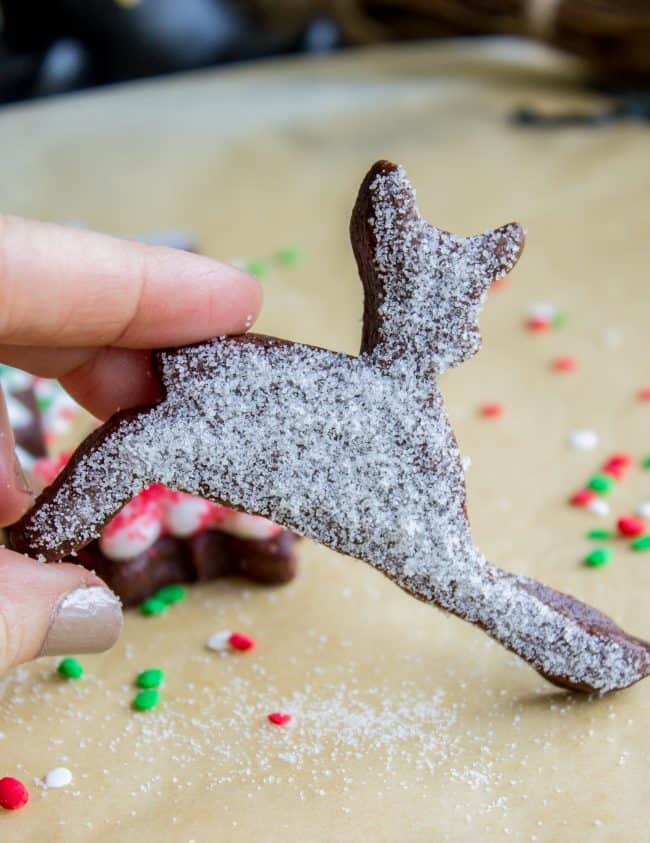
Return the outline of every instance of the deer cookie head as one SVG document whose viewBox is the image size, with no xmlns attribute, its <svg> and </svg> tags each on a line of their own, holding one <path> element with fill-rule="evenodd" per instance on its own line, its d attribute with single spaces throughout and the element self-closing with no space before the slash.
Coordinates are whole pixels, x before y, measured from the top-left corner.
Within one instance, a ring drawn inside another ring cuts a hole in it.
<svg viewBox="0 0 650 843">
<path fill-rule="evenodd" d="M 506 275 L 517 262 L 523 248 L 524 231 L 516 222 L 471 238 L 459 236 L 431 227 L 419 214 L 414 191 L 401 167 L 386 161 L 379 161 L 371 169 L 361 186 L 351 221 L 351 239 L 365 293 L 361 354 L 371 354 L 378 364 L 386 366 L 401 360 L 418 369 L 439 373 L 470 358 L 480 347 L 478 316 L 486 293 L 493 281 Z"/>
</svg>

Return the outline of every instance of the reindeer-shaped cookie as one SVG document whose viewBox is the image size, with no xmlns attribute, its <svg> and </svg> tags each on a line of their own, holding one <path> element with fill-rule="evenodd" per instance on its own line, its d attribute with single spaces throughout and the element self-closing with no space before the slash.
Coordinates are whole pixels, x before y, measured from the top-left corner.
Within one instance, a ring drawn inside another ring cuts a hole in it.
<svg viewBox="0 0 650 843">
<path fill-rule="evenodd" d="M 62 474 L 10 533 L 14 548 L 49 560 L 58 559 L 93 539 L 116 509 L 153 481 L 263 516 L 334 549 L 370 563 L 409 593 L 477 624 L 554 683 L 579 690 L 604 692 L 630 685 L 650 673 L 650 645 L 627 635 L 598 611 L 538 583 L 490 566 L 473 544 L 465 508 L 464 477 L 459 453 L 436 382 L 436 375 L 474 355 L 480 344 L 477 321 L 481 303 L 492 281 L 508 272 L 518 259 L 524 240 L 520 225 L 511 224 L 475 237 L 459 237 L 431 227 L 418 214 L 414 193 L 401 167 L 379 161 L 364 179 L 352 217 L 351 238 L 365 292 L 362 348 L 358 358 L 260 335 L 224 337 L 190 347 L 155 352 L 154 360 L 166 397 L 154 407 L 120 412 L 84 442 Z"/>
</svg>

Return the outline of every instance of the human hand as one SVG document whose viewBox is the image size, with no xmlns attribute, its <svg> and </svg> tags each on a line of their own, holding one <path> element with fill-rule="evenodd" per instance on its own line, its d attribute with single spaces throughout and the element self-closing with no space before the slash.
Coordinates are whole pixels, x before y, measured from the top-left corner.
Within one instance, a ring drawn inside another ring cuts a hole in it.
<svg viewBox="0 0 650 843">
<path fill-rule="evenodd" d="M 0 362 L 22 368 L 40 376 L 58 378 L 71 395 L 96 417 L 104 419 L 120 408 L 156 402 L 160 389 L 149 367 L 150 348 L 181 345 L 220 335 L 242 333 L 258 317 L 262 295 L 257 281 L 233 267 L 193 254 L 111 238 L 104 235 L 0 215 Z M 82 567 L 67 563 L 47 565 L 0 547 L 0 671 L 38 656 L 101 651 L 113 645 L 123 625 L 120 603 L 97 576 Z M 0 526 L 14 523 L 30 505 L 33 499 L 14 453 L 14 443 L 3 398 L 0 394 Z"/>
</svg>

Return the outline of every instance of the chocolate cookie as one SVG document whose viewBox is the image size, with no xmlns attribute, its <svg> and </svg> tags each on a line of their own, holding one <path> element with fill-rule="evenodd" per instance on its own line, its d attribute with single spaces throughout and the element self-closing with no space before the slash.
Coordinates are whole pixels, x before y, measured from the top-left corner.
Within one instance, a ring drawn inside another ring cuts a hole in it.
<svg viewBox="0 0 650 843">
<path fill-rule="evenodd" d="M 611 620 L 573 598 L 490 565 L 473 544 L 466 512 L 464 480 L 460 456 L 435 377 L 472 356 L 479 348 L 478 314 L 489 285 L 514 267 L 524 242 L 522 227 L 514 223 L 474 237 L 460 237 L 431 227 L 418 215 L 414 193 L 401 167 L 379 161 L 364 179 L 352 217 L 352 242 L 365 292 L 363 338 L 358 358 L 265 336 L 224 337 L 193 346 L 156 352 L 153 359 L 165 396 L 156 406 L 119 413 L 84 442 L 61 475 L 10 533 L 15 549 L 56 560 L 94 539 L 111 515 L 146 485 L 155 482 L 259 515 L 373 565 L 409 593 L 476 624 L 554 683 L 578 690 L 606 692 L 632 684 L 650 673 L 650 645 L 625 634 Z"/>
<path fill-rule="evenodd" d="M 97 572 L 127 606 L 138 604 L 163 586 L 172 583 L 202 581 L 228 576 L 238 576 L 266 584 L 280 584 L 290 581 L 296 575 L 295 535 L 265 519 L 236 512 L 200 498 L 169 490 L 154 483 L 130 502 L 105 526 L 99 539 L 78 552 L 76 561 Z"/>
</svg>

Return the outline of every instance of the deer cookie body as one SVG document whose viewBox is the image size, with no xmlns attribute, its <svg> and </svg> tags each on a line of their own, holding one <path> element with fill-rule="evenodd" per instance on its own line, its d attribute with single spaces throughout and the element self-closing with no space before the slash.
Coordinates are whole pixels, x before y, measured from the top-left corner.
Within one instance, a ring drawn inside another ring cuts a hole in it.
<svg viewBox="0 0 650 843">
<path fill-rule="evenodd" d="M 417 213 L 414 193 L 401 169 L 382 161 L 371 170 L 361 188 L 352 220 L 352 240 L 366 294 L 362 348 L 358 358 L 258 335 L 216 339 L 196 346 L 157 352 L 155 360 L 166 397 L 156 407 L 120 413 L 83 444 L 61 476 L 11 532 L 15 548 L 53 560 L 89 542 L 123 503 L 153 481 L 263 516 L 334 549 L 369 562 L 410 593 L 477 624 L 552 681 L 575 689 L 606 691 L 630 685 L 650 672 L 650 647 L 626 635 L 605 616 L 567 596 L 489 565 L 473 544 L 465 509 L 464 481 L 460 455 L 434 378 L 474 354 L 480 343 L 477 322 L 481 302 L 491 282 L 514 266 L 523 244 L 523 231 L 514 224 L 468 239 L 431 228 Z"/>
</svg>

